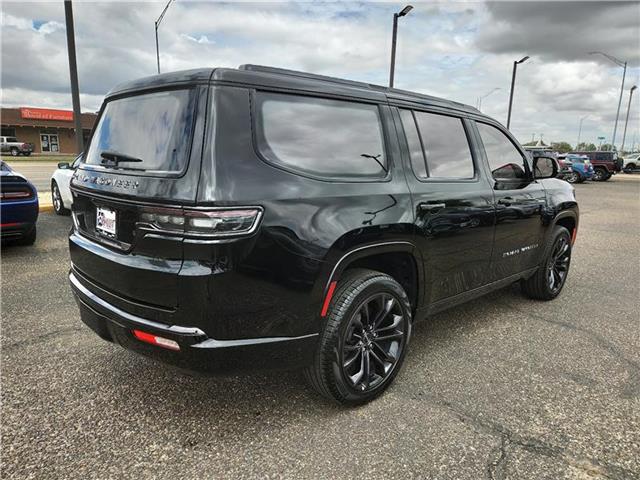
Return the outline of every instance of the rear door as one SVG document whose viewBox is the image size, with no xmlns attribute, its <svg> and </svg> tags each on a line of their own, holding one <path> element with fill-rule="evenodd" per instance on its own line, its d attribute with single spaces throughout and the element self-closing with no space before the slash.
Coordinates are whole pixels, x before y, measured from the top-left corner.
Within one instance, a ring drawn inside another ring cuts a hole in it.
<svg viewBox="0 0 640 480">
<path fill-rule="evenodd" d="M 481 286 L 487 282 L 491 256 L 495 214 L 491 187 L 479 165 L 479 160 L 471 145 L 467 120 L 449 114 L 400 108 L 396 112 L 399 118 L 401 140 L 404 144 L 405 170 L 414 208 L 417 241 L 422 253 L 427 281 L 425 287 L 425 298 L 430 304 Z"/>
<path fill-rule="evenodd" d="M 484 158 L 488 169 L 487 173 L 493 182 L 493 190 L 496 206 L 496 216 L 495 239 L 492 260 L 492 280 L 499 280 L 537 266 L 543 250 L 543 219 L 546 203 L 546 192 L 540 183 L 532 179 L 531 170 L 527 156 L 507 132 L 495 125 L 479 122 L 474 122 Z"/>
<path fill-rule="evenodd" d="M 208 89 L 204 85 L 151 91 L 144 91 L 108 100 L 103 107 L 82 163 L 73 175 L 72 185 L 74 226 L 77 233 L 70 243 L 73 266 L 78 273 L 110 293 L 148 305 L 169 308 L 177 305 L 177 276 L 183 260 L 182 240 L 179 234 L 164 235 L 151 218 L 170 221 L 169 214 L 195 202 L 200 166 L 202 137 Z"/>
</svg>

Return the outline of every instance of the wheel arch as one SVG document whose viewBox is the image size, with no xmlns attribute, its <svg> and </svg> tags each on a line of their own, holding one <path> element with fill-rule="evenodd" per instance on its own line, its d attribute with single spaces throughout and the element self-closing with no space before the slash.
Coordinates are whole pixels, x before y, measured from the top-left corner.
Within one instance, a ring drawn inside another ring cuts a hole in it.
<svg viewBox="0 0 640 480">
<path fill-rule="evenodd" d="M 576 236 L 579 221 L 578 220 L 578 215 L 572 210 L 564 210 L 557 214 L 552 223 L 550 231 L 552 231 L 554 227 L 558 225 L 567 228 L 572 239 L 572 244 L 575 239 L 575 234 Z"/>
<path fill-rule="evenodd" d="M 423 263 L 417 247 L 411 241 L 397 240 L 356 246 L 345 252 L 334 262 L 323 277 L 323 290 L 322 297 L 325 303 L 330 302 L 335 283 L 339 281 L 344 272 L 352 268 L 366 268 L 383 272 L 394 278 L 406 291 L 414 311 L 422 305 L 424 280 Z"/>
</svg>

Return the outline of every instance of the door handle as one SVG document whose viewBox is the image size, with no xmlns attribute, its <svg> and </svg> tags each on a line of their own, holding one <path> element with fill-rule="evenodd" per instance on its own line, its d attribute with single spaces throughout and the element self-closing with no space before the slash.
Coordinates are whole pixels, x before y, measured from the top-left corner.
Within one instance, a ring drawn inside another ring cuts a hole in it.
<svg viewBox="0 0 640 480">
<path fill-rule="evenodd" d="M 438 210 L 440 210 L 446 207 L 446 203 L 419 203 L 418 206 L 421 211 L 432 212 Z"/>
<path fill-rule="evenodd" d="M 514 199 L 511 197 L 505 197 L 498 200 L 498 204 L 506 206 L 509 206 L 513 204 L 514 203 Z"/>
</svg>

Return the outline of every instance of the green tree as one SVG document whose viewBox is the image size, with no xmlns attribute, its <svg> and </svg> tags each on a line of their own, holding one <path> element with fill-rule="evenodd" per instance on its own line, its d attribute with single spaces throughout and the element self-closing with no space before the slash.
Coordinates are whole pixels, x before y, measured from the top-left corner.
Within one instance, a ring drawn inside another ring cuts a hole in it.
<svg viewBox="0 0 640 480">
<path fill-rule="evenodd" d="M 576 150 L 577 151 L 596 151 L 597 149 L 596 145 L 592 143 L 581 142 L 581 143 L 577 145 Z"/>
<path fill-rule="evenodd" d="M 561 141 L 559 142 L 555 142 L 551 143 L 551 148 L 556 151 L 560 153 L 567 153 L 571 151 L 572 151 L 572 146 L 567 142 Z"/>
<path fill-rule="evenodd" d="M 612 148 L 611 144 L 603 144 L 600 149 L 602 150 L 600 151 L 608 151 L 612 150 Z M 614 152 L 616 150 L 615 147 L 613 148 Z"/>
</svg>

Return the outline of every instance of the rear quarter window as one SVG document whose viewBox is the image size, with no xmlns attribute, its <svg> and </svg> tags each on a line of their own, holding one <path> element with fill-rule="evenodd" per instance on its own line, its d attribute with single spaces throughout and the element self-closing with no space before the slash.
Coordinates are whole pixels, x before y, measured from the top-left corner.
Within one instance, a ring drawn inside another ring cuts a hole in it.
<svg viewBox="0 0 640 480">
<path fill-rule="evenodd" d="M 378 179 L 385 178 L 388 170 L 382 123 L 377 105 L 348 101 L 275 93 L 255 92 L 255 127 L 257 150 L 267 162 L 287 170 L 307 176 L 339 180 Z"/>
</svg>

